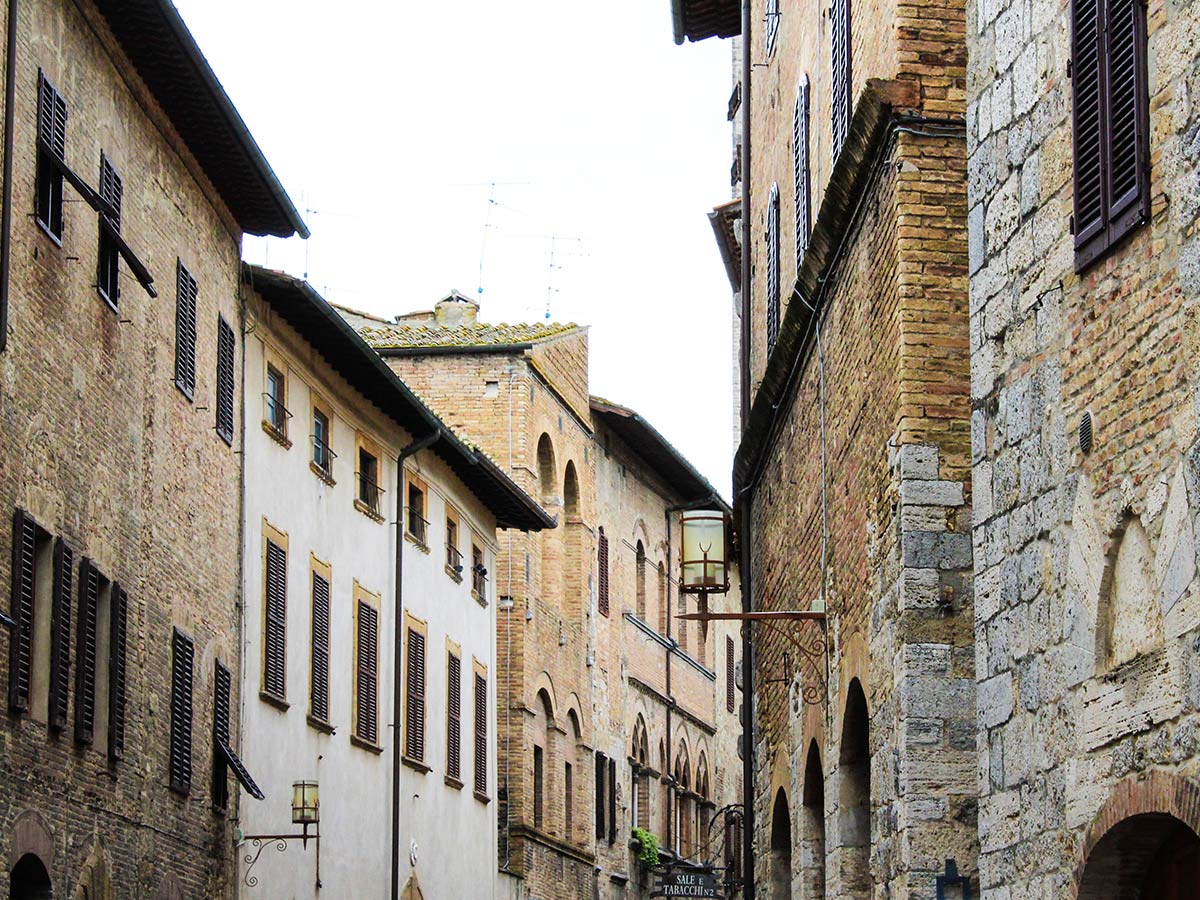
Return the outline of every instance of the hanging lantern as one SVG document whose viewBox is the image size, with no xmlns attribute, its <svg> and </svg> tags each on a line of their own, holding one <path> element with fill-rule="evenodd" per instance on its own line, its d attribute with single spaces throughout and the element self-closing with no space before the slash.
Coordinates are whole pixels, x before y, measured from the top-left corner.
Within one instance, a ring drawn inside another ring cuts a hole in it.
<svg viewBox="0 0 1200 900">
<path fill-rule="evenodd" d="M 728 566 L 727 517 L 721 510 L 691 510 L 682 513 L 682 542 L 680 591 L 686 593 L 706 593 L 727 592 L 729 588 Z"/>
<path fill-rule="evenodd" d="M 317 823 L 319 819 L 319 795 L 317 782 L 299 781 L 293 784 L 292 817 L 293 823 L 307 825 Z"/>
</svg>

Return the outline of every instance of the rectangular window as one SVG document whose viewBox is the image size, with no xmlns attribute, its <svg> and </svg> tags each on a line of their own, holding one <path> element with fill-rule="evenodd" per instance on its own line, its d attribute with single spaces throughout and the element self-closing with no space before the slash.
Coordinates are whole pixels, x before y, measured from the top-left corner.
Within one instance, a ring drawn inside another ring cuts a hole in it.
<svg viewBox="0 0 1200 900">
<path fill-rule="evenodd" d="M 331 570 L 329 565 L 312 557 L 310 562 L 312 585 L 311 595 L 312 609 L 311 627 L 310 696 L 310 717 L 316 724 L 329 724 L 330 619 L 331 611 Z"/>
<path fill-rule="evenodd" d="M 573 765 L 567 761 L 564 765 L 564 836 L 569 841 L 573 840 Z"/>
<path fill-rule="evenodd" d="M 70 644 L 72 620 L 72 598 L 73 552 L 61 537 L 56 539 L 54 549 L 54 571 L 52 587 L 48 723 L 52 731 L 59 732 L 65 729 L 68 717 L 70 658 Z"/>
<path fill-rule="evenodd" d="M 406 631 L 404 754 L 411 761 L 423 763 L 425 758 L 426 682 L 426 631 L 425 624 L 406 615 L 407 626 Z"/>
<path fill-rule="evenodd" d="M 108 695 L 107 752 L 110 760 L 119 761 L 123 755 L 126 720 L 127 686 L 127 662 L 128 596 L 118 583 L 111 588 L 109 611 L 108 672 Z"/>
<path fill-rule="evenodd" d="M 487 571 L 483 550 L 472 541 L 472 593 L 477 600 L 486 601 L 487 597 Z"/>
<path fill-rule="evenodd" d="M 60 165 L 55 163 L 65 161 L 65 134 L 67 119 L 67 107 L 62 95 L 53 87 L 43 72 L 39 69 L 36 187 L 36 220 L 57 243 L 61 243 L 63 232 L 63 193 L 64 179 Z"/>
<path fill-rule="evenodd" d="M 99 197 L 112 213 L 100 212 L 97 285 L 100 295 L 115 309 L 118 305 L 120 288 L 119 283 L 119 268 L 120 250 L 108 229 L 120 232 L 121 203 L 123 190 L 122 180 L 109 159 L 102 152 L 100 166 Z"/>
<path fill-rule="evenodd" d="M 357 439 L 356 506 L 360 511 L 377 520 L 381 520 L 381 500 L 383 491 L 379 483 L 380 476 L 379 451 L 375 444 L 360 434 Z"/>
<path fill-rule="evenodd" d="M 378 724 L 379 615 L 378 606 L 379 599 L 356 586 L 355 673 L 355 702 L 354 735 L 362 741 L 374 746 L 379 745 Z"/>
<path fill-rule="evenodd" d="M 833 0 L 831 12 L 832 92 L 831 98 L 832 140 L 831 159 L 835 164 L 849 132 L 850 121 L 852 116 L 852 73 L 851 0 Z"/>
<path fill-rule="evenodd" d="M 87 557 L 80 563 L 78 593 L 78 612 L 76 640 L 76 669 L 74 739 L 77 744 L 91 744 L 98 736 L 102 744 L 107 745 L 107 719 L 96 719 L 96 698 L 108 699 L 111 657 L 112 611 L 112 592 L 110 583 Z"/>
<path fill-rule="evenodd" d="M 266 370 L 264 401 L 264 423 L 275 438 L 282 442 L 287 442 L 287 424 L 291 414 L 286 407 L 286 377 L 282 371 L 268 364 Z"/>
<path fill-rule="evenodd" d="M 451 512 L 447 512 L 446 525 L 446 568 L 455 577 L 460 580 L 463 569 L 462 554 L 459 548 L 459 523 Z"/>
<path fill-rule="evenodd" d="M 235 351 L 236 347 L 234 331 L 222 315 L 218 317 L 218 355 L 216 397 L 216 429 L 218 434 L 228 445 L 232 446 L 234 426 L 235 382 Z"/>
<path fill-rule="evenodd" d="M 735 646 L 734 639 L 730 636 L 726 636 L 726 711 L 732 714 L 735 710 Z"/>
<path fill-rule="evenodd" d="M 488 726 L 487 703 L 487 670 L 479 663 L 475 661 L 474 667 L 474 792 L 477 799 L 486 800 L 488 795 Z"/>
<path fill-rule="evenodd" d="M 190 793 L 192 768 L 193 682 L 194 641 L 177 628 L 173 631 L 172 648 L 172 673 L 170 707 L 170 737 L 169 772 L 171 789 L 184 794 Z"/>
<path fill-rule="evenodd" d="M 1149 218 L 1150 172 L 1146 12 L 1141 0 L 1071 0 L 1071 78 L 1073 99 L 1075 267 L 1079 272 L 1106 253 L 1108 249 Z"/>
<path fill-rule="evenodd" d="M 543 750 L 540 746 L 534 745 L 533 750 L 533 809 L 534 827 L 539 830 L 543 830 L 544 820 L 544 757 Z"/>
<path fill-rule="evenodd" d="M 279 702 L 286 701 L 286 641 L 287 619 L 287 537 L 264 522 L 264 607 L 263 665 L 262 688 L 264 695 Z"/>
<path fill-rule="evenodd" d="M 616 759 L 608 758 L 608 783 L 610 787 L 607 797 L 608 803 L 608 844 L 615 844 L 617 823 L 616 820 L 617 813 L 616 800 Z"/>
<path fill-rule="evenodd" d="M 447 667 L 447 777 L 461 785 L 461 658 L 452 649 L 448 652 Z"/>
<path fill-rule="evenodd" d="M 594 816 L 595 820 L 595 837 L 601 839 L 606 835 L 606 782 L 607 760 L 604 754 L 597 752 L 595 756 Z"/>
<path fill-rule="evenodd" d="M 599 528 L 597 560 L 598 568 L 598 609 L 600 614 L 607 617 L 610 613 L 609 584 L 609 542 L 603 528 Z"/>
<path fill-rule="evenodd" d="M 50 535 L 22 510 L 17 509 L 14 514 L 12 595 L 10 611 L 15 624 L 9 639 L 9 707 L 15 712 L 26 712 L 32 707 L 38 710 L 43 695 L 50 703 L 49 690 L 44 695 L 36 689 L 41 682 L 41 649 L 44 644 L 49 648 L 51 633 L 45 614 L 48 605 L 45 600 L 61 589 L 62 576 L 56 578 L 52 568 L 54 551 Z M 69 662 L 57 671 L 64 673 Z M 69 637 L 69 620 L 64 633 Z M 65 598 L 68 609 L 67 615 L 69 619 L 69 598 Z"/>
<path fill-rule="evenodd" d="M 407 509 L 406 526 L 408 534 L 418 543 L 423 546 L 427 545 L 428 535 L 428 523 L 425 517 L 426 509 L 426 488 L 423 482 L 410 477 L 407 483 Z"/>
<path fill-rule="evenodd" d="M 190 400 L 194 399 L 196 383 L 197 298 L 198 294 L 197 283 L 181 260 L 177 260 L 176 354 L 175 361 L 175 377 L 176 385 Z M 233 437 L 231 425 L 229 441 Z"/>
<path fill-rule="evenodd" d="M 332 469 L 332 462 L 336 455 L 331 449 L 331 421 L 327 413 L 314 404 L 312 422 L 312 464 L 316 473 L 329 484 L 333 484 Z"/>
</svg>

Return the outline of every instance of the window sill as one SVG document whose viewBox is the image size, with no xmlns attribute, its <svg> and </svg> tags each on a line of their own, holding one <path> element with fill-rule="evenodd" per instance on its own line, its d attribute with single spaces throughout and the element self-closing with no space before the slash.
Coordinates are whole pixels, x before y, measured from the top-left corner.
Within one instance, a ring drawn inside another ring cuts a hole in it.
<svg viewBox="0 0 1200 900">
<path fill-rule="evenodd" d="M 290 705 L 285 699 L 265 690 L 260 690 L 259 695 L 260 699 L 270 705 L 284 712 L 290 710 Z"/>
<path fill-rule="evenodd" d="M 472 598 L 482 607 L 486 608 L 488 604 L 486 598 L 479 594 L 476 590 L 472 589 L 471 594 Z"/>
<path fill-rule="evenodd" d="M 274 441 L 282 446 L 286 449 L 292 448 L 292 442 L 287 438 L 286 434 L 277 429 L 275 426 L 266 420 L 263 420 L 261 424 L 264 432 Z"/>
<path fill-rule="evenodd" d="M 336 729 L 333 725 L 323 720 L 317 718 L 310 714 L 306 718 L 307 723 L 313 728 L 318 731 L 330 735 L 336 735 Z"/>
<path fill-rule="evenodd" d="M 47 224 L 39 217 L 35 215 L 35 221 L 40 230 L 53 242 L 55 246 L 61 250 L 63 246 L 63 239 L 61 235 L 55 235 Z"/>
<path fill-rule="evenodd" d="M 336 485 L 336 481 L 332 477 L 331 473 L 322 468 L 314 462 L 310 461 L 309 465 L 310 469 L 316 477 L 327 485 L 332 487 Z"/>
<path fill-rule="evenodd" d="M 373 510 L 365 503 L 361 500 L 356 498 L 354 501 L 354 508 L 369 518 L 376 522 L 381 523 L 384 521 L 384 517 L 379 513 Z"/>
<path fill-rule="evenodd" d="M 428 555 L 431 551 L 428 545 L 415 536 L 410 532 L 406 530 L 405 533 L 405 540 L 413 544 L 422 552 Z"/>
<path fill-rule="evenodd" d="M 405 754 L 401 756 L 401 761 L 404 765 L 417 771 L 422 774 L 426 774 L 431 772 L 431 767 L 422 762 L 411 757 Z"/>
<path fill-rule="evenodd" d="M 381 755 L 384 749 L 380 746 L 355 735 L 351 735 L 350 739 L 351 745 L 360 748 L 376 755 Z"/>
<path fill-rule="evenodd" d="M 445 565 L 445 569 L 446 573 L 455 583 L 460 584 L 462 583 L 463 579 L 462 575 L 449 565 Z"/>
<path fill-rule="evenodd" d="M 119 313 L 118 304 L 116 300 L 110 298 L 104 291 L 97 287 L 97 293 L 107 307 L 114 313 Z"/>
<path fill-rule="evenodd" d="M 444 783 L 449 787 L 455 790 L 462 790 L 465 784 L 460 780 L 448 775 L 444 776 Z"/>
<path fill-rule="evenodd" d="M 491 798 L 483 793 L 478 791 L 474 791 L 473 795 L 476 800 L 486 805 L 491 803 Z"/>
</svg>

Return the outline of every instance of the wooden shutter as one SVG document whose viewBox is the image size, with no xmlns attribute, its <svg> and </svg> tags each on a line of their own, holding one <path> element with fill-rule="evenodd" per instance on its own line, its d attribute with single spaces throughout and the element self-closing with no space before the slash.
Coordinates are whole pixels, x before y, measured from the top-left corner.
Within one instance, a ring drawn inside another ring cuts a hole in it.
<svg viewBox="0 0 1200 900">
<path fill-rule="evenodd" d="M 322 722 L 328 722 L 329 714 L 330 611 L 330 584 L 321 574 L 313 571 L 312 597 L 311 682 L 311 716 Z"/>
<path fill-rule="evenodd" d="M 224 750 L 230 743 L 231 697 L 232 674 L 221 662 L 217 661 L 214 672 L 214 707 L 213 730 L 212 800 L 213 806 L 219 809 L 225 809 L 228 804 L 228 791 L 227 764 Z"/>
<path fill-rule="evenodd" d="M 833 0 L 831 29 L 832 51 L 832 90 L 831 94 L 832 160 L 836 162 L 849 131 L 850 120 L 852 115 L 852 64 L 851 15 L 850 0 Z"/>
<path fill-rule="evenodd" d="M 448 677 L 447 718 L 447 775 L 456 780 L 461 780 L 461 660 L 451 652 L 448 656 L 447 673 Z"/>
<path fill-rule="evenodd" d="M 1145 12 L 1142 0 L 1107 0 L 1106 55 L 1107 110 L 1109 147 L 1108 184 L 1108 217 L 1112 232 L 1109 241 L 1116 242 L 1133 225 L 1138 223 L 1145 212 L 1141 207 L 1148 194 L 1148 136 L 1146 102 L 1147 95 Z M 1135 215 L 1126 217 L 1127 210 Z"/>
<path fill-rule="evenodd" d="M 475 792 L 484 796 L 487 792 L 487 682 L 483 675 L 475 672 L 474 685 L 474 714 Z"/>
<path fill-rule="evenodd" d="M 194 398 L 196 380 L 197 284 L 195 280 L 181 261 L 177 260 L 176 352 L 175 367 L 176 386 L 190 399 Z"/>
<path fill-rule="evenodd" d="M 600 613 L 605 616 L 609 616 L 610 612 L 609 599 L 609 548 L 608 539 L 604 532 L 600 529 L 598 544 L 598 608 Z"/>
<path fill-rule="evenodd" d="M 416 761 L 424 761 L 425 730 L 425 636 L 410 628 L 407 639 L 405 755 Z"/>
<path fill-rule="evenodd" d="M 127 594 L 119 584 L 114 584 L 111 589 L 109 651 L 108 742 L 108 757 L 114 761 L 121 759 L 123 753 L 126 719 L 127 673 L 127 634 L 128 600 Z"/>
<path fill-rule="evenodd" d="M 222 316 L 218 317 L 218 357 L 216 403 L 216 429 L 220 437 L 231 446 L 233 441 L 235 395 L 235 336 L 232 328 Z"/>
<path fill-rule="evenodd" d="M 38 146 L 36 177 L 36 214 L 38 219 L 51 235 L 60 240 L 63 233 L 63 177 L 60 166 L 65 157 L 65 132 L 67 120 L 67 109 L 64 98 L 50 83 L 43 72 L 39 69 L 38 114 L 37 136 Z M 55 164 L 48 156 L 60 162 Z"/>
<path fill-rule="evenodd" d="M 616 759 L 608 759 L 608 789 L 607 793 L 608 809 L 608 843 L 613 844 L 616 839 Z"/>
<path fill-rule="evenodd" d="M 17 509 L 14 515 L 12 558 L 12 591 L 10 614 L 16 625 L 10 634 L 9 707 L 15 711 L 24 711 L 28 708 L 31 673 L 37 527 L 33 520 L 23 510 Z"/>
<path fill-rule="evenodd" d="M 70 688 L 70 647 L 72 612 L 72 594 L 73 552 L 61 537 L 56 539 L 54 550 L 54 577 L 51 616 L 51 650 L 50 657 L 48 722 L 51 729 L 60 733 L 67 725 Z"/>
<path fill-rule="evenodd" d="M 373 744 L 378 744 L 378 612 L 373 606 L 360 600 L 358 604 L 357 628 L 357 723 L 356 732 L 360 738 Z"/>
<path fill-rule="evenodd" d="M 1077 252 L 1104 230 L 1104 216 L 1103 137 L 1105 129 L 1103 110 L 1102 0 L 1073 0 L 1071 5 L 1072 19 L 1072 63 L 1073 122 L 1075 165 L 1074 170 L 1075 244 Z"/>
<path fill-rule="evenodd" d="M 172 648 L 173 652 L 170 706 L 170 729 L 169 772 L 171 789 L 186 794 L 190 792 L 192 768 L 193 667 L 194 657 L 194 642 L 176 628 L 173 633 Z"/>
<path fill-rule="evenodd" d="M 605 816 L 606 810 L 605 789 L 606 758 L 603 753 L 596 752 L 595 757 L 594 817 L 595 821 L 595 837 L 602 840 L 606 833 L 606 825 Z"/>
<path fill-rule="evenodd" d="M 65 131 L 67 119 L 67 110 L 64 98 L 51 84 L 43 72 L 39 69 L 38 140 L 42 142 L 60 159 L 65 159 Z"/>
<path fill-rule="evenodd" d="M 767 350 L 768 354 L 774 349 L 780 325 L 780 281 L 779 190 L 777 184 L 773 184 L 770 192 L 767 216 L 766 239 L 766 280 Z"/>
<path fill-rule="evenodd" d="M 735 645 L 732 637 L 726 636 L 726 704 L 727 712 L 733 713 L 735 709 Z"/>
<path fill-rule="evenodd" d="M 287 554 L 285 549 L 268 539 L 266 545 L 264 645 L 263 690 L 280 699 L 286 698 L 286 624 L 287 612 L 286 579 Z"/>
<path fill-rule="evenodd" d="M 799 84 L 795 103 L 793 136 L 794 146 L 795 190 L 795 225 L 796 245 L 795 250 L 796 272 L 798 278 L 810 237 L 810 181 L 808 151 L 809 147 L 809 83 L 807 75 L 803 75 Z"/>
<path fill-rule="evenodd" d="M 650 777 L 646 772 L 640 771 L 636 779 L 635 789 L 637 793 L 637 802 L 638 806 L 637 823 L 638 827 L 649 829 L 650 819 Z"/>
<path fill-rule="evenodd" d="M 77 628 L 75 711 L 74 738 L 77 743 L 90 744 L 93 739 L 95 717 L 96 643 L 97 619 L 100 584 L 100 574 L 87 557 L 81 561 L 78 592 L 79 600 L 79 612 Z"/>
<path fill-rule="evenodd" d="M 119 233 L 121 224 L 121 204 L 123 192 L 122 180 L 106 155 L 102 153 L 100 166 L 99 197 L 112 211 L 112 215 L 100 212 L 99 246 L 97 284 L 100 293 L 114 306 L 118 304 L 120 289 L 118 273 L 120 254 L 104 223 Z"/>
<path fill-rule="evenodd" d="M 539 829 L 543 828 L 544 814 L 544 753 L 542 748 L 535 745 L 533 749 L 533 805 L 534 827 Z"/>
</svg>

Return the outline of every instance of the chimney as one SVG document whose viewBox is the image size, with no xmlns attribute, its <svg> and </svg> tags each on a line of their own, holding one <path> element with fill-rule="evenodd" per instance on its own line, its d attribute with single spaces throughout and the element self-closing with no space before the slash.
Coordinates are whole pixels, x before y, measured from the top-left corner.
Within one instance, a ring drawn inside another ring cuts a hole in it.
<svg viewBox="0 0 1200 900">
<path fill-rule="evenodd" d="M 450 294 L 436 304 L 435 311 L 437 324 L 446 327 L 469 326 L 476 324 L 479 310 L 479 304 L 453 289 Z"/>
</svg>

